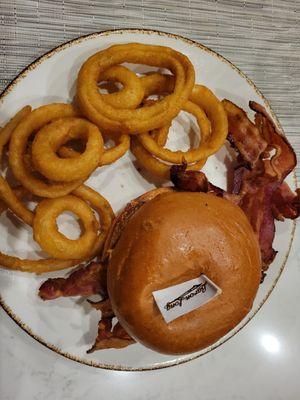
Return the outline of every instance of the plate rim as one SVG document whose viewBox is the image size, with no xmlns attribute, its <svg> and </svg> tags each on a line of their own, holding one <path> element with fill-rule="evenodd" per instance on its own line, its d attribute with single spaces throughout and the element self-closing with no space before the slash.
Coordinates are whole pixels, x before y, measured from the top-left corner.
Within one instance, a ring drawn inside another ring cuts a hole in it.
<svg viewBox="0 0 300 400">
<path fill-rule="evenodd" d="M 152 366 L 140 367 L 133 367 L 116 365 L 86 360 L 69 353 L 48 342 L 38 335 L 33 332 L 31 328 L 21 320 L 5 302 L 0 293 L 0 306 L 13 321 L 25 332 L 33 339 L 48 349 L 68 359 L 87 366 L 101 369 L 119 371 L 150 371 L 169 367 L 186 363 L 201 357 L 224 344 L 244 328 L 255 316 L 260 310 L 273 291 L 286 265 L 294 239 L 296 226 L 296 221 L 293 219 L 291 233 L 288 248 L 278 272 L 277 276 L 269 290 L 257 307 L 257 309 L 244 319 L 239 327 L 231 331 L 217 342 L 209 347 L 199 354 L 192 355 L 184 359 L 180 359 L 175 361 L 166 361 L 161 363 L 157 363 Z M 272 117 L 281 130 L 284 136 L 286 136 L 280 123 L 268 100 L 256 86 L 252 80 L 234 64 L 226 58 L 210 48 L 192 39 L 187 38 L 181 35 L 153 29 L 126 28 L 122 29 L 117 28 L 100 31 L 80 36 L 65 42 L 53 48 L 37 58 L 32 62 L 21 70 L 8 84 L 0 94 L 0 101 L 2 104 L 4 99 L 30 71 L 34 69 L 43 62 L 57 53 L 66 49 L 69 47 L 93 38 L 125 33 L 154 34 L 164 36 L 183 41 L 190 45 L 197 47 L 209 53 L 227 64 L 241 76 L 252 87 L 268 108 Z M 293 178 L 295 187 L 297 187 L 297 180 L 295 170 L 293 170 Z"/>
</svg>

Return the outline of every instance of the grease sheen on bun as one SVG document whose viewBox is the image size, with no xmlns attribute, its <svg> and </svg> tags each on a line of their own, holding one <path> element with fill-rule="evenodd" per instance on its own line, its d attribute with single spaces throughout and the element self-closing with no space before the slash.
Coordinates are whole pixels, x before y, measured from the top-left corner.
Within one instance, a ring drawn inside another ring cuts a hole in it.
<svg viewBox="0 0 300 400">
<path fill-rule="evenodd" d="M 181 354 L 193 352 L 211 345 L 237 325 L 250 310 L 260 282 L 261 264 L 258 242 L 247 218 L 241 209 L 228 201 L 211 194 L 169 191 L 161 193 L 137 209 L 126 224 L 112 252 L 108 268 L 108 290 L 113 309 L 122 326 L 138 341 L 159 352 L 171 354 Z M 151 293 L 198 277 L 203 273 L 222 289 L 222 293 L 204 305 L 168 323 L 163 318 Z"/>
</svg>

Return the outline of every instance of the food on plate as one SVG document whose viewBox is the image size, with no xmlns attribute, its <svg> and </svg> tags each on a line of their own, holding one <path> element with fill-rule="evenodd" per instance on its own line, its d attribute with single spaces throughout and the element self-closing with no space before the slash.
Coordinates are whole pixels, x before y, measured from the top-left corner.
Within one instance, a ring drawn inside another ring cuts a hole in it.
<svg viewBox="0 0 300 400">
<path fill-rule="evenodd" d="M 171 164 L 165 163 L 153 156 L 138 142 L 137 138 L 131 138 L 131 151 L 137 159 L 139 165 L 147 171 L 154 175 L 159 177 L 165 180 L 169 180 Z M 207 159 L 202 159 L 194 164 L 187 165 L 189 170 L 197 170 L 201 169 L 204 165 Z"/>
<path fill-rule="evenodd" d="M 29 272 L 34 272 L 39 273 L 67 268 L 73 266 L 78 263 L 78 260 L 72 260 L 64 261 L 51 259 L 39 260 L 26 260 L 0 252 L 0 265 L 6 268 L 19 270 Z M 33 213 L 24 206 L 20 198 L 27 194 L 25 189 L 21 187 L 11 188 L 6 179 L 2 176 L 0 176 L 0 196 L 1 200 L 4 204 L 2 210 L 7 206 L 12 211 L 24 222 L 30 225 L 33 225 Z M 31 111 L 30 107 L 26 106 L 17 113 L 5 126 L 0 132 L 0 141 L 1 145 L 0 150 L 0 164 L 2 160 L 4 146 L 9 142 L 12 133 L 18 124 L 22 122 Z"/>
<path fill-rule="evenodd" d="M 60 297 L 79 296 L 89 296 L 97 294 L 102 296 L 104 300 L 98 301 L 87 300 L 92 308 L 101 312 L 101 319 L 98 324 L 98 333 L 93 346 L 86 352 L 91 353 L 97 350 L 112 348 L 118 349 L 123 348 L 135 342 L 118 322 L 113 326 L 113 321 L 115 317 L 109 298 L 107 296 L 107 269 L 104 264 L 92 262 L 86 266 L 74 271 L 66 278 L 50 278 L 42 284 L 39 290 L 39 296 L 44 300 L 52 300 Z"/>
<path fill-rule="evenodd" d="M 75 196 L 71 195 L 67 195 L 53 199 L 45 199 L 40 202 L 36 208 L 33 227 L 33 233 L 35 241 L 39 244 L 42 249 L 52 256 L 59 259 L 84 259 L 91 256 L 99 227 L 98 222 L 92 210 L 87 203 Z M 70 239 L 58 231 L 56 220 L 58 216 L 65 211 L 71 211 L 78 217 L 83 227 L 83 232 L 78 239 Z"/>
<path fill-rule="evenodd" d="M 251 308 L 260 280 L 261 273 L 260 254 L 258 243 L 248 220 L 240 208 L 226 200 L 210 194 L 179 192 L 170 192 L 159 195 L 142 206 L 129 220 L 122 232 L 111 254 L 107 269 L 108 279 L 108 292 L 112 308 L 120 323 L 130 335 L 143 344 L 157 351 L 172 354 L 183 354 L 199 350 L 212 344 L 239 323 Z M 222 293 L 204 305 L 168 323 L 164 319 L 154 300 L 153 292 L 199 277 L 203 273 L 222 289 Z"/>
<path fill-rule="evenodd" d="M 124 329 L 118 321 L 113 327 L 112 318 L 108 317 L 102 317 L 98 324 L 98 333 L 94 344 L 87 352 L 88 354 L 98 350 L 106 349 L 110 348 L 119 349 L 123 348 L 135 343 L 135 341 Z"/>
<path fill-rule="evenodd" d="M 240 206 L 247 216 L 258 239 L 260 245 L 263 270 L 266 270 L 274 259 L 277 253 L 272 246 L 275 234 L 275 219 L 282 220 L 286 218 L 294 219 L 300 216 L 300 192 L 298 188 L 294 194 L 284 180 L 286 176 L 296 167 L 296 157 L 293 149 L 287 140 L 278 130 L 262 105 L 252 102 L 248 104 L 255 113 L 255 125 L 249 120 L 246 113 L 233 103 L 228 100 L 223 100 L 228 117 L 229 125 L 229 131 L 228 140 L 237 153 L 237 164 L 229 180 L 233 183 L 226 191 L 209 183 L 204 174 L 199 171 L 185 171 L 185 167 L 172 167 L 171 178 L 176 187 L 182 190 L 212 192 L 227 199 Z"/>
<path fill-rule="evenodd" d="M 21 220 L 29 225 L 33 225 L 33 213 L 25 206 L 4 177 L 0 175 L 0 198 L 13 213 Z"/>
<path fill-rule="evenodd" d="M 109 203 L 97 192 L 86 186 L 83 185 L 72 192 L 74 194 L 52 199 L 45 199 L 40 202 L 35 210 L 33 229 L 34 238 L 43 250 L 52 256 L 61 259 L 90 259 L 100 254 L 106 236 L 114 215 Z M 83 227 L 83 232 L 78 239 L 69 239 L 64 235 L 58 231 L 56 220 L 59 215 L 65 211 L 70 211 L 77 215 L 82 223 Z M 93 211 L 93 209 L 99 214 L 101 225 L 100 227 Z"/>
<path fill-rule="evenodd" d="M 96 212 L 99 218 L 101 225 L 100 230 L 95 243 L 93 251 L 94 255 L 100 255 L 105 240 L 111 225 L 114 219 L 114 213 L 112 208 L 110 204 L 101 194 L 86 185 L 82 185 L 74 190 L 73 194 L 88 203 L 92 209 Z"/>
<path fill-rule="evenodd" d="M 5 268 L 25 272 L 40 274 L 69 268 L 79 264 L 82 260 L 75 259 L 65 260 L 60 260 L 51 258 L 39 259 L 23 259 L 15 256 L 11 256 L 0 252 L 0 265 Z"/>
<path fill-rule="evenodd" d="M 176 94 L 177 77 L 171 66 L 161 65 L 169 68 L 174 75 L 154 73 L 147 74 L 139 78 L 134 73 L 124 66 L 114 64 L 112 60 L 120 58 L 118 62 L 129 61 L 158 66 L 157 60 L 160 56 L 155 53 L 150 62 L 148 57 L 139 60 L 133 54 L 141 54 L 146 50 L 150 55 L 152 50 L 157 50 L 157 46 L 137 45 L 128 44 L 111 47 L 93 55 L 83 64 L 79 74 L 78 81 L 77 100 L 81 110 L 87 117 L 111 135 L 116 137 L 122 133 L 136 134 L 131 143 L 131 150 L 137 159 L 138 163 L 152 174 L 168 179 L 170 166 L 175 163 L 181 163 L 184 159 L 188 164 L 188 169 L 198 170 L 202 168 L 208 156 L 214 154 L 223 144 L 227 135 L 227 118 L 221 103 L 208 88 L 200 85 L 190 86 L 189 95 L 194 100 L 190 101 L 182 101 L 186 94 L 182 93 L 180 101 L 176 103 L 177 111 L 170 117 L 160 112 L 164 117 L 159 124 L 150 125 L 148 129 L 144 128 L 146 121 L 153 119 L 153 110 L 167 103 L 169 108 L 170 104 L 175 107 L 172 101 Z M 173 118 L 182 109 L 195 115 L 201 131 L 201 138 L 198 148 L 185 151 L 172 151 L 164 147 L 168 134 L 168 129 Z M 104 81 L 120 82 L 124 87 L 116 93 L 104 94 L 98 92 L 98 84 Z M 172 57 L 186 60 L 182 54 L 169 50 L 165 53 Z M 62 149 L 61 155 L 72 155 L 72 150 Z M 147 99 L 152 95 L 159 96 L 155 101 Z M 134 127 L 136 122 L 138 128 L 127 128 L 128 124 Z M 126 108 L 126 98 L 129 100 Z M 107 60 L 109 54 L 112 58 Z M 119 55 L 115 54 L 118 49 Z M 127 121 L 129 115 L 131 119 Z"/>
<path fill-rule="evenodd" d="M 89 120 L 93 122 L 105 131 L 112 132 L 119 134 L 138 134 L 149 131 L 163 126 L 174 118 L 178 113 L 187 100 L 194 85 L 195 78 L 195 74 L 193 66 L 189 59 L 184 55 L 168 47 L 141 44 L 137 43 L 114 45 L 93 55 L 85 61 L 80 70 L 77 81 L 77 90 L 76 97 L 80 110 Z M 136 109 L 113 107 L 105 101 L 105 95 L 98 92 L 98 83 L 103 80 L 102 75 L 109 67 L 115 66 L 125 62 L 132 63 L 145 64 L 151 66 L 168 69 L 174 76 L 174 87 L 173 91 L 161 100 L 149 106 L 140 107 Z"/>
<path fill-rule="evenodd" d="M 134 215 L 134 214 L 142 205 L 156 197 L 158 194 L 162 194 L 167 193 L 173 190 L 172 188 L 168 187 L 163 187 L 149 191 L 135 199 L 129 202 L 114 220 L 111 226 L 109 231 L 104 245 L 103 252 L 101 260 L 105 263 L 109 259 L 112 249 L 115 245 L 119 238 L 130 217 Z"/>
<path fill-rule="evenodd" d="M 208 156 L 216 153 L 225 142 L 228 131 L 227 117 L 222 104 L 210 90 L 204 86 L 196 84 L 190 96 L 190 100 L 184 105 L 183 110 L 193 114 L 197 119 L 201 134 L 201 138 L 198 148 L 185 151 L 174 151 L 164 148 L 167 135 L 168 127 L 162 127 L 156 131 L 154 137 L 149 133 L 145 133 L 138 136 L 132 140 L 131 149 L 138 161 L 140 165 L 150 172 L 163 178 L 168 179 L 171 165 L 185 162 L 188 164 L 187 168 L 193 170 L 198 170 L 202 168 Z M 152 79 L 154 83 L 153 88 L 156 88 L 155 82 L 156 78 L 160 82 L 159 93 L 162 93 L 169 89 L 170 79 L 168 75 L 153 74 Z M 154 90 L 148 85 L 148 94 L 153 94 Z"/>
<path fill-rule="evenodd" d="M 31 107 L 24 107 L 0 132 L 0 157 L 2 156 L 4 146 L 9 143 L 9 157 L 18 149 L 18 156 L 12 155 L 15 171 L 21 166 L 24 171 L 17 177 L 28 178 L 31 182 L 26 181 L 27 185 L 13 188 L 3 176 L 0 180 L 1 213 L 8 208 L 24 222 L 33 227 L 33 235 L 42 248 L 57 259 L 26 260 L 0 253 L 0 262 L 3 267 L 29 272 L 41 273 L 70 267 L 92 258 L 100 254 L 106 235 L 113 219 L 114 215 L 109 203 L 97 192 L 87 186 L 76 183 L 77 188 L 68 195 L 62 196 L 52 190 L 55 185 L 48 184 L 41 175 L 40 166 L 44 174 L 56 174 L 57 179 L 63 178 L 72 185 L 80 178 L 87 177 L 100 163 L 103 151 L 103 142 L 98 127 L 83 119 L 75 117 L 76 111 L 71 105 L 63 104 L 54 104 L 43 106 L 31 112 Z M 80 215 L 83 222 L 84 231 L 78 240 L 70 240 L 59 232 L 55 219 L 65 210 L 70 210 Z M 61 159 L 56 156 L 56 151 L 64 144 L 74 138 L 86 139 L 86 148 L 83 154 L 76 155 L 77 159 Z M 35 210 L 31 211 L 23 202 L 24 198 L 38 202 Z M 55 198 L 42 198 L 39 188 L 50 194 Z M 37 183 L 38 190 L 29 190 Z M 38 198 L 33 196 L 40 192 Z"/>
<path fill-rule="evenodd" d="M 187 151 L 174 151 L 166 149 L 159 145 L 153 137 L 148 133 L 142 134 L 137 136 L 137 139 L 149 153 L 162 160 L 166 162 L 177 164 L 181 164 L 184 160 L 188 163 L 193 163 L 205 158 L 204 154 L 205 150 L 201 148 L 209 138 L 211 134 L 211 124 L 204 111 L 194 103 L 187 101 L 184 106 L 182 110 L 187 112 L 195 116 L 201 133 L 201 139 L 199 142 L 199 147 L 195 149 L 191 149 Z M 158 129 L 157 136 L 160 136 L 160 129 Z M 226 137 L 226 134 L 222 143 L 222 145 Z"/>
<path fill-rule="evenodd" d="M 106 348 L 120 349 L 137 342 L 157 351 L 168 354 L 185 354 L 202 349 L 214 343 L 238 324 L 250 311 L 260 283 L 276 254 L 273 245 L 275 233 L 275 220 L 294 219 L 300 215 L 300 191 L 293 192 L 284 180 L 296 165 L 296 156 L 288 141 L 278 130 L 263 106 L 253 102 L 248 103 L 255 115 L 253 123 L 245 111 L 227 99 L 220 101 L 210 89 L 196 83 L 194 67 L 188 57 L 168 47 L 130 43 L 111 46 L 96 53 L 84 62 L 78 74 L 76 98 L 76 105 L 56 103 L 41 106 L 33 110 L 28 105 L 19 111 L 0 132 L 0 161 L 8 144 L 9 173 L 0 177 L 0 214 L 8 209 L 32 228 L 34 240 L 53 258 L 27 261 L 0 252 L 0 264 L 7 268 L 39 273 L 62 269 L 85 263 L 62 278 L 50 278 L 41 285 L 39 295 L 43 301 L 72 296 L 84 296 L 94 310 L 101 314 L 96 340 L 87 353 Z M 171 181 L 174 186 L 154 189 L 132 200 L 116 218 L 108 201 L 99 193 L 84 183 L 98 167 L 114 163 L 130 149 L 139 164 L 151 174 Z M 168 149 L 166 145 L 173 120 L 181 111 L 194 115 L 199 126 L 199 145 L 186 151 Z M 232 169 L 228 170 L 228 188 L 222 188 L 215 185 L 200 171 L 207 159 L 221 148 L 227 140 L 236 154 Z M 82 232 L 77 239 L 70 239 L 60 232 L 56 220 L 65 210 L 73 213 L 81 220 Z M 140 74 L 125 67 L 123 63 L 140 64 L 159 68 L 155 71 Z M 9 172 L 14 174 L 17 186 L 10 185 Z M 35 209 L 28 207 L 26 200 L 36 202 Z M 86 298 L 93 295 L 101 296 L 97 301 Z"/>
<path fill-rule="evenodd" d="M 201 138 L 198 148 L 187 151 L 173 151 L 163 148 L 153 139 L 149 133 L 142 134 L 137 136 L 138 140 L 145 148 L 149 152 L 161 160 L 176 164 L 180 164 L 184 159 L 187 164 L 196 162 L 209 156 L 218 151 L 220 147 L 224 144 L 228 131 L 227 117 L 222 104 L 213 93 L 206 86 L 196 84 L 193 89 L 188 100 L 182 110 L 194 115 L 196 117 L 201 133 Z M 145 76 L 148 78 L 157 79 L 160 84 L 159 91 L 151 90 L 150 84 L 147 89 L 151 95 L 163 93 L 169 89 L 170 81 L 173 81 L 169 75 L 162 75 L 156 74 Z M 163 131 L 166 126 L 156 131 L 156 137 L 164 137 L 165 133 Z M 155 81 L 152 88 L 156 88 Z M 163 132 L 160 134 L 160 130 Z"/>
<path fill-rule="evenodd" d="M 65 296 L 100 294 L 103 300 L 89 303 L 102 313 L 95 342 L 89 352 L 106 348 L 120 348 L 134 343 L 134 339 L 162 352 L 189 352 L 212 343 L 237 324 L 250 309 L 260 280 L 264 277 L 266 269 L 273 259 L 276 252 L 272 249 L 275 229 L 274 219 L 297 218 L 300 213 L 300 190 L 293 193 L 284 180 L 294 167 L 296 162 L 294 151 L 274 125 L 262 106 L 251 101 L 250 106 L 255 112 L 255 123 L 251 122 L 245 112 L 228 100 L 224 100 L 223 105 L 228 115 L 229 131 L 227 139 L 236 151 L 238 164 L 233 171 L 229 170 L 229 182 L 233 183 L 225 190 L 214 185 L 208 180 L 203 172 L 187 170 L 187 164 L 171 166 L 170 176 L 175 188 L 162 188 L 151 191 L 130 202 L 114 221 L 107 236 L 100 265 L 101 279 L 89 272 L 90 266 L 81 269 L 77 279 L 76 272 L 65 278 L 50 279 L 41 286 L 40 295 L 44 300 Z M 199 268 L 208 268 L 206 274 L 218 285 L 222 293 L 203 306 L 167 324 L 163 318 L 146 288 L 164 282 L 177 283 L 181 273 L 194 277 L 201 272 Z M 233 285 L 232 294 L 225 292 L 226 297 L 232 295 L 231 304 L 236 304 L 235 308 L 218 307 L 214 313 L 204 313 L 221 299 L 225 280 L 227 285 Z M 208 262 L 199 262 L 200 256 L 191 249 L 193 243 L 202 243 L 200 250 L 209 252 Z M 191 316 L 203 313 L 207 321 L 206 330 L 196 329 L 197 319 Z M 222 283 L 218 263 L 223 263 L 234 259 L 224 274 Z M 225 230 L 225 239 L 221 240 L 216 233 L 220 224 Z M 186 327 L 193 332 L 191 342 L 183 333 Z M 192 192 L 203 192 L 195 204 Z M 176 325 L 177 329 L 169 335 L 163 332 Z M 210 214 L 198 220 L 198 212 Z M 213 324 L 213 315 L 220 319 L 219 324 Z M 185 227 L 188 231 L 187 235 L 177 233 Z M 112 329 L 114 319 L 118 321 L 118 329 Z M 253 256 L 243 261 L 248 250 Z M 216 260 L 214 267 L 209 268 L 211 260 Z M 230 318 L 225 318 L 226 309 L 230 313 Z M 173 339 L 181 331 L 178 341 Z M 249 275 L 249 280 L 245 279 L 244 273 Z M 232 246 L 226 247 L 227 240 Z M 189 262 L 194 266 L 189 269 Z M 108 274 L 108 291 L 106 280 Z M 233 244 L 235 240 L 241 244 Z"/>
<path fill-rule="evenodd" d="M 77 295 L 90 296 L 95 294 L 106 295 L 106 269 L 103 263 L 91 262 L 86 266 L 74 271 L 66 278 L 50 278 L 42 284 L 39 290 L 39 296 L 44 300 L 52 300 L 60 297 L 79 296 Z"/>
<path fill-rule="evenodd" d="M 17 112 L 5 126 L 4 128 L 0 129 L 1 134 L 0 137 L 0 159 L 2 159 L 4 147 L 9 142 L 11 135 L 13 131 L 16 127 L 31 111 L 31 106 L 27 105 Z"/>
<path fill-rule="evenodd" d="M 99 166 L 107 165 L 111 164 L 116 161 L 120 158 L 127 152 L 130 147 L 130 137 L 127 135 L 123 135 L 120 137 L 114 136 L 110 134 L 107 140 L 112 140 L 117 144 L 114 146 L 109 148 L 105 148 L 105 150 L 101 157 L 100 161 Z M 68 158 L 73 158 L 80 155 L 80 153 L 71 147 L 61 146 L 58 151 L 58 153 L 61 157 Z"/>
<path fill-rule="evenodd" d="M 9 145 L 9 163 L 15 177 L 19 182 L 24 187 L 32 193 L 38 196 L 53 198 L 66 195 L 71 192 L 82 183 L 82 180 L 76 180 L 69 182 L 46 182 L 45 180 L 35 176 L 25 165 L 23 157 L 27 149 L 28 142 L 33 133 L 36 132 L 54 120 L 61 118 L 75 117 L 79 114 L 71 104 L 53 104 L 39 107 L 31 112 L 14 130 L 11 137 Z"/>
<path fill-rule="evenodd" d="M 263 136 L 259 126 L 248 118 L 246 112 L 228 100 L 224 99 L 222 103 L 227 114 L 229 127 L 230 129 L 228 139 L 232 144 L 234 140 L 234 145 L 238 151 L 242 154 L 244 161 L 253 166 L 258 160 L 260 156 L 267 148 L 267 143 Z"/>
<path fill-rule="evenodd" d="M 76 180 L 87 179 L 92 172 L 98 167 L 104 150 L 102 136 L 97 126 L 84 119 L 74 118 L 64 118 L 58 119 L 42 127 L 35 136 L 31 148 L 31 155 L 33 164 L 36 170 L 51 181 L 71 182 Z M 77 139 L 82 139 L 85 143 L 85 150 L 76 157 L 68 158 L 61 158 L 57 153 L 59 148 L 69 141 Z"/>
<path fill-rule="evenodd" d="M 104 94 L 103 97 L 104 101 L 113 107 L 117 109 L 135 109 L 141 104 L 144 97 L 144 88 L 140 79 L 134 72 L 127 68 L 121 65 L 116 65 L 109 68 L 102 72 L 101 77 L 101 81 L 116 82 L 122 84 L 123 86 L 122 90 L 116 92 Z"/>
<path fill-rule="evenodd" d="M 101 159 L 100 165 L 107 165 L 111 164 L 120 158 L 129 150 L 130 146 L 130 137 L 127 135 L 122 135 L 119 137 L 112 134 L 109 134 L 109 139 L 113 140 L 116 144 L 114 147 L 108 148 L 105 151 Z"/>
<path fill-rule="evenodd" d="M 16 186 L 16 187 L 12 189 L 15 196 L 19 199 L 23 199 L 24 197 L 28 197 L 30 198 L 31 196 L 26 189 L 21 186 Z M 0 215 L 8 209 L 7 203 L 0 199 Z"/>
<path fill-rule="evenodd" d="M 6 179 L 0 174 L 0 197 L 5 204 L 21 219 L 28 224 L 32 226 L 33 218 L 32 213 L 23 205 L 19 198 L 9 185 Z M 0 164 L 2 164 L 3 152 L 5 147 L 9 142 L 13 131 L 16 127 L 24 118 L 30 114 L 31 110 L 31 106 L 26 106 L 16 113 L 16 114 L 0 131 Z"/>
</svg>

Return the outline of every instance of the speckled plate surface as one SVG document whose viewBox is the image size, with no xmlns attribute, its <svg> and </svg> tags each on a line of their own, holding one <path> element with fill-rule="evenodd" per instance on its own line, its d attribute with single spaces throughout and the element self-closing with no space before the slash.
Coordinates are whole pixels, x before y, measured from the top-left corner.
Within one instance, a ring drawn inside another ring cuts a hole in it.
<svg viewBox="0 0 300 400">
<path fill-rule="evenodd" d="M 42 302 L 37 295 L 38 286 L 48 277 L 62 276 L 64 273 L 53 273 L 37 277 L 33 275 L 4 270 L 0 270 L 0 285 L 1 305 L 20 327 L 42 344 L 60 354 L 73 360 L 96 367 L 121 370 L 149 370 L 179 364 L 203 355 L 221 345 L 246 325 L 255 315 L 270 295 L 285 265 L 293 238 L 294 230 L 294 223 L 288 220 L 276 225 L 277 230 L 274 246 L 279 252 L 258 292 L 253 308 L 246 318 L 233 330 L 212 346 L 199 352 L 182 357 L 161 355 L 137 344 L 121 350 L 102 350 L 89 355 L 85 352 L 92 344 L 96 335 L 99 315 L 96 311 L 92 311 L 84 299 L 61 299 L 51 302 Z M 234 66 L 219 55 L 199 44 L 178 36 L 160 32 L 141 30 L 120 30 L 104 32 L 83 37 L 62 45 L 39 59 L 23 71 L 4 92 L 1 97 L 0 119 L 5 122 L 23 105 L 30 104 L 34 107 L 47 103 L 71 101 L 74 95 L 77 73 L 83 61 L 90 55 L 113 44 L 121 43 L 136 42 L 169 46 L 186 54 L 193 62 L 196 72 L 196 81 L 211 88 L 219 98 L 228 98 L 248 111 L 248 100 L 254 100 L 265 105 L 278 125 L 278 122 L 267 102 L 251 81 Z M 89 179 L 88 184 L 96 189 L 110 201 L 114 210 L 119 211 L 128 201 L 161 183 L 149 179 L 148 175 L 139 173 L 132 162 L 133 157 L 128 154 L 120 160 L 112 165 L 100 169 Z M 14 217 L 1 215 L 0 238 L 1 251 L 14 255 L 30 258 L 40 257 L 41 253 L 37 245 L 32 241 L 30 229 L 22 226 Z M 225 163 L 231 155 L 225 147 L 207 161 L 204 171 L 212 182 L 224 187 L 226 170 Z M 169 148 L 188 147 L 188 135 L 182 135 L 183 130 L 187 132 L 194 123 L 188 119 L 186 115 L 180 115 L 173 125 L 169 143 Z M 71 233 L 77 229 L 67 217 L 62 220 L 64 231 Z M 294 188 L 294 179 L 291 175 L 287 182 Z"/>
</svg>

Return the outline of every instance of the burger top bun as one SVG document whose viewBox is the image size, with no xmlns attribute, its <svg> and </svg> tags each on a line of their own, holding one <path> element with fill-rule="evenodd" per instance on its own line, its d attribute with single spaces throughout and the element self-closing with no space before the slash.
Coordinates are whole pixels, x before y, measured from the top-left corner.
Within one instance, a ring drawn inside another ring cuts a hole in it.
<svg viewBox="0 0 300 400">
<path fill-rule="evenodd" d="M 261 267 L 260 252 L 256 237 L 243 211 L 237 206 L 226 200 L 211 194 L 185 192 L 165 191 L 155 196 L 151 195 L 151 200 L 136 208 L 126 223 L 122 220 L 122 229 L 111 253 L 108 269 L 108 290 L 113 309 L 121 324 L 132 337 L 152 349 L 166 354 L 181 354 L 193 352 L 211 345 L 237 325 L 250 310 L 260 282 Z M 153 297 L 153 292 L 199 277 L 203 273 L 223 291 L 200 307 L 170 322 L 166 323 Z"/>
</svg>

